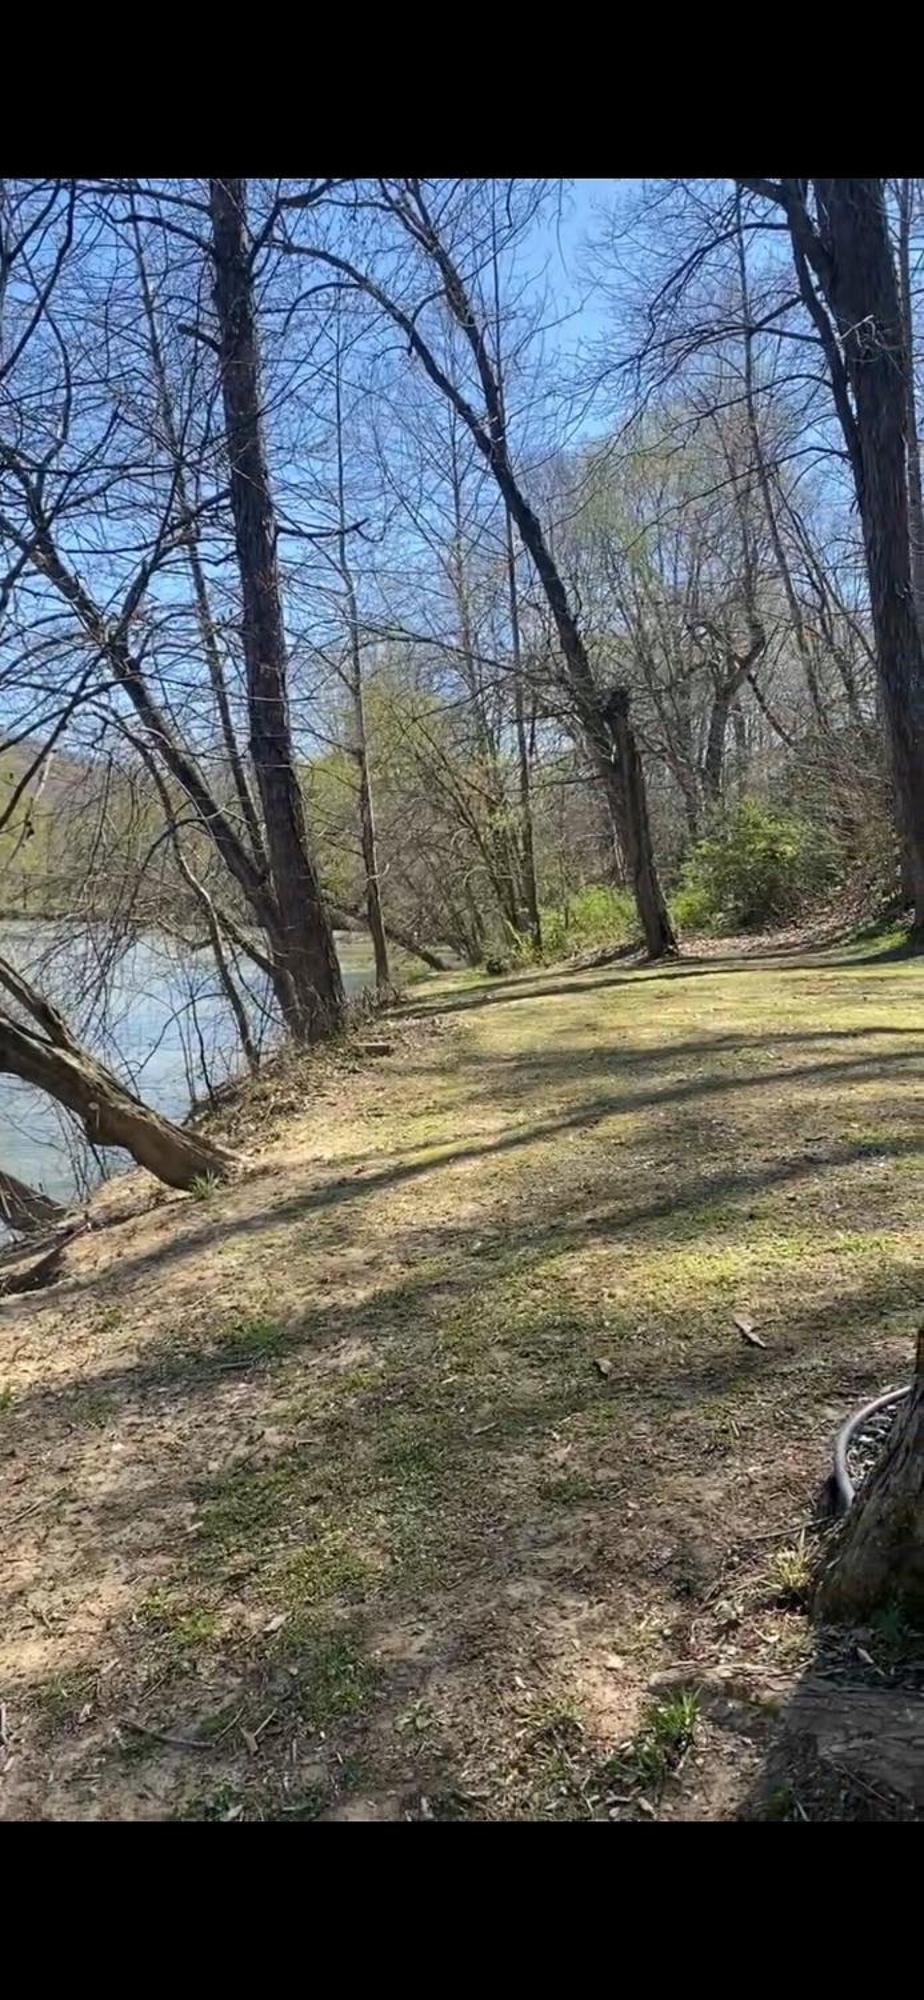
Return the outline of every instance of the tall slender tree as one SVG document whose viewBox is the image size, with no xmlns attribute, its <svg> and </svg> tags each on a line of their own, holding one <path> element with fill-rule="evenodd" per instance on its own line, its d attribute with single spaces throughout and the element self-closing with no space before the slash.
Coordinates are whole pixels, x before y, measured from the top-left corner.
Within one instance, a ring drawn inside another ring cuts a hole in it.
<svg viewBox="0 0 924 2000">
<path fill-rule="evenodd" d="M 236 551 L 242 594 L 241 640 L 246 669 L 251 755 L 263 810 L 266 846 L 279 923 L 277 949 L 294 995 L 294 1025 L 301 1038 L 312 1041 L 336 1029 L 343 1017 L 344 995 L 334 941 L 309 840 L 292 739 L 287 678 L 288 663 L 277 552 L 278 524 L 272 497 L 264 433 L 253 265 L 253 247 L 248 228 L 244 180 L 215 178 L 210 181 L 211 242 L 219 358 Z"/>
</svg>

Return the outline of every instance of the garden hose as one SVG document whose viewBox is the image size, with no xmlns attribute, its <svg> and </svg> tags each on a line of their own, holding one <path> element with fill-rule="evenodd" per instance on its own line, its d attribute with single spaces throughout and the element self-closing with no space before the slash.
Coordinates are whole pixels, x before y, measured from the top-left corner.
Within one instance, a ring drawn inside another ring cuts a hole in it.
<svg viewBox="0 0 924 2000">
<path fill-rule="evenodd" d="M 848 1453 L 853 1437 L 871 1417 L 888 1407 L 905 1399 L 911 1391 L 906 1387 L 886 1393 L 863 1406 L 849 1417 L 839 1431 L 835 1440 L 833 1480 L 836 1512 L 840 1514 L 847 1512 L 853 1504 L 856 1496 L 856 1490 L 848 1470 Z"/>
</svg>

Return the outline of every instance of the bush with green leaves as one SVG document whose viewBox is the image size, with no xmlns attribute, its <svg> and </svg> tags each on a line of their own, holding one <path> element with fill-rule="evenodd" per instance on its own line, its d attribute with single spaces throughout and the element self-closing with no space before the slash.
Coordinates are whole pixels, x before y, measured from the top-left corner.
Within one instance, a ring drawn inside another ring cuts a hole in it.
<svg viewBox="0 0 924 2000">
<path fill-rule="evenodd" d="M 835 879 L 839 858 L 833 842 L 818 825 L 794 813 L 747 797 L 713 826 L 709 833 L 697 842 L 686 859 L 672 903 L 674 919 L 680 931 L 710 931 L 720 934 L 759 929 L 790 919 Z"/>
<path fill-rule="evenodd" d="M 628 893 L 610 885 L 597 883 L 590 885 L 568 896 L 564 903 L 541 911 L 544 954 L 553 958 L 625 942 L 636 933 L 637 922 L 633 901 Z"/>
</svg>

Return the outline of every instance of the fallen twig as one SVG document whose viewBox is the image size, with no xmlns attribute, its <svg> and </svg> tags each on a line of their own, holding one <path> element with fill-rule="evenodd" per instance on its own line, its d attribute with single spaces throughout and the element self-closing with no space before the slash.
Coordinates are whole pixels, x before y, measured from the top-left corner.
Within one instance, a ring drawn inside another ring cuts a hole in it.
<svg viewBox="0 0 924 2000">
<path fill-rule="evenodd" d="M 202 1738 L 190 1738 L 154 1729 L 129 1718 L 120 1718 L 118 1726 L 133 1733 L 168 1746 L 192 1750 L 209 1750 L 214 1748 L 227 1736 L 240 1720 L 243 1710 L 239 1710 L 223 1728 L 213 1736 Z"/>
</svg>

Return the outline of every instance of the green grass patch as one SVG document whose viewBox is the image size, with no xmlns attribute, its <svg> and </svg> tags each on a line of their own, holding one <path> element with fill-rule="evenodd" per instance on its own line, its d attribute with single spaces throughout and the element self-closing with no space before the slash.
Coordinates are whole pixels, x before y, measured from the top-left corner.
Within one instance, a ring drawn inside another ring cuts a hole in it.
<svg viewBox="0 0 924 2000">
<path fill-rule="evenodd" d="M 648 1704 L 635 1737 L 612 1762 L 613 1778 L 634 1783 L 644 1790 L 651 1790 L 660 1796 L 670 1777 L 677 1773 L 694 1742 L 699 1721 L 699 1699 L 693 1691 L 686 1690 Z"/>
<path fill-rule="evenodd" d="M 215 1610 L 208 1605 L 176 1597 L 167 1590 L 156 1590 L 143 1599 L 136 1609 L 135 1620 L 156 1639 L 167 1641 L 171 1650 L 181 1653 L 197 1651 L 214 1641 L 220 1628 L 220 1620 Z"/>
<path fill-rule="evenodd" d="M 308 1727 L 314 1730 L 327 1729 L 358 1714 L 372 1698 L 379 1676 L 377 1668 L 366 1652 L 359 1631 L 346 1626 L 324 1629 L 309 1613 L 285 1627 L 280 1635 L 279 1649 L 294 1670 L 293 1699 Z"/>
</svg>

